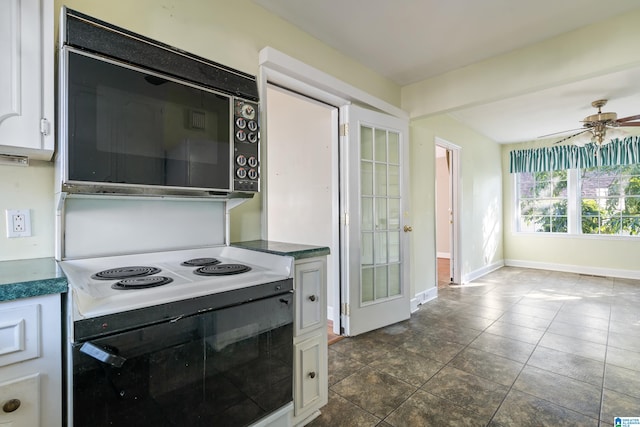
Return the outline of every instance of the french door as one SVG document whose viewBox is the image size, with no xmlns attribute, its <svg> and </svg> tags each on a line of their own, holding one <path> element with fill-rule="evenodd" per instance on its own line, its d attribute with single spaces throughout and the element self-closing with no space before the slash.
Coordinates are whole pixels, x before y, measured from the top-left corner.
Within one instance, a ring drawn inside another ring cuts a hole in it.
<svg viewBox="0 0 640 427">
<path fill-rule="evenodd" d="M 343 249 L 343 282 L 341 315 L 345 334 L 353 336 L 407 319 L 410 315 L 410 302 L 408 252 L 411 227 L 408 223 L 408 208 L 406 198 L 408 178 L 408 120 L 349 105 L 343 109 L 343 123 L 349 124 L 342 136 L 342 161 Z"/>
</svg>

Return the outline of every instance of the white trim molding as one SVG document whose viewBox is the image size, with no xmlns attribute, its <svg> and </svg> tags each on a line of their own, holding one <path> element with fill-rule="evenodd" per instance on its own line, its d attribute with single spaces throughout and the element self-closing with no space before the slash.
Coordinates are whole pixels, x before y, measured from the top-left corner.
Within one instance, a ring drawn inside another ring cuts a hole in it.
<svg viewBox="0 0 640 427">
<path fill-rule="evenodd" d="M 411 313 L 415 312 L 420 308 L 419 306 L 427 302 L 437 298 L 437 287 L 432 287 L 415 295 L 410 301 Z"/>
<path fill-rule="evenodd" d="M 336 103 L 345 100 L 370 106 L 390 115 L 408 120 L 409 114 L 405 111 L 339 79 L 271 47 L 265 47 L 259 53 L 259 65 L 268 69 L 268 81 L 278 84 L 285 78 L 287 86 L 294 90 L 299 89 L 291 85 L 292 79 L 305 88 L 305 92 L 314 92 L 318 92 L 318 99 L 336 106 L 341 106 Z M 315 96 L 311 93 L 310 96 Z"/>
<path fill-rule="evenodd" d="M 479 269 L 477 269 L 467 274 L 462 277 L 462 285 L 467 284 L 479 278 L 499 269 L 505 266 L 505 262 L 502 260 L 485 266 Z"/>
<path fill-rule="evenodd" d="M 555 271 L 572 273 L 589 275 L 609 277 L 629 279 L 640 279 L 640 270 L 632 270 L 605 268 L 564 264 L 559 264 L 522 260 L 507 259 L 505 262 L 505 266 L 548 270 Z"/>
</svg>

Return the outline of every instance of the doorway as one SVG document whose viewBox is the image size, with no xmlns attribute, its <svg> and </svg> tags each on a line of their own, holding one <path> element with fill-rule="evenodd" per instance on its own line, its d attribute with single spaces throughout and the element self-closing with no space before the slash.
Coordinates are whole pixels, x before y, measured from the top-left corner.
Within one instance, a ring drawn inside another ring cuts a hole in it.
<svg viewBox="0 0 640 427">
<path fill-rule="evenodd" d="M 398 310 L 387 310 L 387 303 L 399 298 L 393 286 L 389 298 L 375 300 L 371 303 L 360 298 L 353 298 L 350 288 L 362 289 L 360 280 L 355 280 L 349 275 L 352 264 L 361 262 L 360 245 L 348 244 L 355 223 L 361 221 L 360 212 L 349 212 L 350 200 L 359 195 L 351 189 L 358 182 L 356 170 L 348 165 L 346 153 L 350 150 L 350 135 L 360 134 L 348 129 L 360 129 L 360 124 L 355 123 L 358 115 L 349 113 L 356 104 L 378 111 L 389 117 L 394 117 L 402 122 L 398 140 L 403 144 L 408 144 L 408 115 L 400 109 L 361 90 L 305 64 L 270 47 L 265 47 L 260 53 L 259 85 L 262 111 L 267 123 L 262 130 L 268 137 L 262 147 L 262 156 L 268 154 L 270 141 L 269 114 L 275 113 L 267 107 L 269 88 L 284 88 L 295 96 L 332 107 L 332 113 L 338 110 L 338 116 L 331 123 L 336 143 L 332 143 L 332 176 L 337 178 L 331 182 L 338 199 L 332 211 L 332 222 L 335 226 L 332 232 L 333 246 L 329 246 L 336 255 L 332 260 L 334 277 L 328 276 L 329 304 L 328 320 L 334 320 L 334 332 L 345 335 L 354 335 L 366 331 L 355 329 L 351 331 L 351 320 L 362 317 L 352 304 L 352 300 L 359 308 L 366 305 L 377 306 L 381 314 L 377 320 L 387 319 Z M 404 273 L 401 277 L 401 297 L 406 297 L 406 312 L 409 313 L 409 301 L 410 275 Z M 266 234 L 269 221 L 268 208 L 262 208 L 263 238 L 268 239 L 274 238 Z M 394 130 L 385 129 L 385 144 L 394 148 Z M 263 207 L 269 203 L 269 193 L 274 191 L 268 183 L 262 195 Z M 270 159 L 266 159 L 262 176 L 268 176 Z M 292 143 L 296 143 L 309 134 L 302 131 Z M 376 284 L 388 288 L 387 282 L 380 280 Z M 387 182 L 394 184 L 397 177 L 392 175 Z M 402 215 L 402 221 L 408 220 L 408 211 Z M 374 128 L 378 129 L 378 123 L 369 123 Z M 383 278 L 384 274 L 377 274 L 378 279 Z M 373 328 L 385 325 L 368 325 Z M 381 273 L 385 266 L 379 267 Z M 397 275 L 388 275 L 394 279 Z M 391 319 L 387 324 L 394 323 Z"/>
<path fill-rule="evenodd" d="M 437 287 L 441 289 L 453 284 L 461 284 L 459 252 L 459 187 L 460 165 L 460 147 L 440 139 L 436 139 L 435 149 L 436 217 L 436 257 Z"/>
<path fill-rule="evenodd" d="M 339 217 L 338 164 L 338 109 L 334 106 L 268 83 L 266 93 L 266 127 L 267 131 L 266 166 L 266 179 L 268 183 L 266 190 L 265 221 L 267 235 L 270 240 L 330 247 L 330 253 L 327 257 L 327 317 L 335 334 L 339 333 L 339 316 L 334 315 L 339 293 L 339 266 L 340 252 L 339 229 L 336 225 Z"/>
</svg>

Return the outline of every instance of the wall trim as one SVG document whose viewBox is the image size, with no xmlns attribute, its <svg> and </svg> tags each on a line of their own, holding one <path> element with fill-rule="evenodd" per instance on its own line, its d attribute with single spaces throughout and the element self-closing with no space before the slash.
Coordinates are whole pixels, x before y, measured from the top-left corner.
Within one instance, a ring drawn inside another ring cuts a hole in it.
<svg viewBox="0 0 640 427">
<path fill-rule="evenodd" d="M 591 275 L 629 279 L 640 279 L 640 270 L 631 270 L 607 268 L 585 266 L 564 264 L 559 264 L 533 261 L 506 259 L 505 261 L 505 265 L 511 267 L 517 267 L 547 270 Z"/>
<path fill-rule="evenodd" d="M 432 287 L 415 295 L 410 301 L 411 313 L 416 312 L 419 308 L 419 306 L 427 302 L 437 298 L 437 287 Z"/>
<path fill-rule="evenodd" d="M 288 78 L 288 87 L 291 87 L 291 79 L 305 86 L 307 90 L 311 89 L 316 92 L 321 92 L 321 95 L 328 96 L 342 100 L 352 101 L 371 106 L 390 115 L 409 120 L 409 114 L 400 108 L 393 105 L 341 80 L 309 65 L 272 47 L 268 46 L 259 51 L 259 65 L 268 69 L 270 74 L 268 80 L 278 84 L 283 77 Z M 330 104 L 338 106 L 342 104 L 332 104 L 336 101 L 329 99 Z"/>
<path fill-rule="evenodd" d="M 484 276 L 505 266 L 504 260 L 500 260 L 500 261 L 487 265 L 479 269 L 473 271 L 467 274 L 462 277 L 462 285 L 467 284 L 472 281 Z"/>
<path fill-rule="evenodd" d="M 436 256 L 438 257 L 436 258 L 441 258 L 450 259 L 451 257 L 450 253 L 448 252 L 437 252 Z"/>
</svg>

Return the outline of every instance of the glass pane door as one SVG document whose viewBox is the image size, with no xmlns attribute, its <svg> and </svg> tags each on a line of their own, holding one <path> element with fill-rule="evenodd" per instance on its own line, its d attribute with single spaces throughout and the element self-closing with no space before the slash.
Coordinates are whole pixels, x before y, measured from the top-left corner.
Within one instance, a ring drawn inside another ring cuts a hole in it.
<svg viewBox="0 0 640 427">
<path fill-rule="evenodd" d="M 360 149 L 361 193 L 360 197 L 361 227 L 361 304 L 369 303 L 396 296 L 401 294 L 400 244 L 401 203 L 400 192 L 400 161 L 399 133 L 395 131 L 360 125 Z"/>
</svg>

